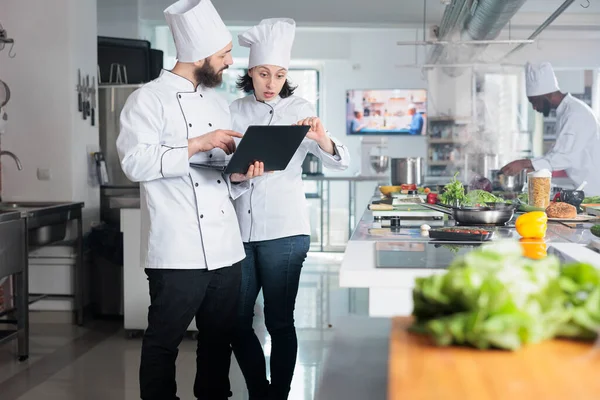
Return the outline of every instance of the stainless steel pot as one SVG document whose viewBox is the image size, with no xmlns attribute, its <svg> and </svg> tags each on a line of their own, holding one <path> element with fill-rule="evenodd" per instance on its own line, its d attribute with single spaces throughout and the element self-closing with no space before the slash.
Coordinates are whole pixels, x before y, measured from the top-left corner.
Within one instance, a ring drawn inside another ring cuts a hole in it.
<svg viewBox="0 0 600 400">
<path fill-rule="evenodd" d="M 315 155 L 311 154 L 307 154 L 307 155 L 302 165 L 302 170 L 303 174 L 310 175 L 318 175 L 322 173 L 322 168 L 321 161 Z"/>
<path fill-rule="evenodd" d="M 464 158 L 465 164 L 465 179 L 469 181 L 473 178 L 473 175 L 481 175 L 488 179 L 493 180 L 491 175 L 491 171 L 498 168 L 498 154 L 481 154 L 477 153 L 475 154 L 466 154 Z"/>
<path fill-rule="evenodd" d="M 391 181 L 392 185 L 396 186 L 404 184 L 412 184 L 421 185 L 424 180 L 424 169 L 423 165 L 424 161 L 422 157 L 413 157 L 409 158 L 393 158 L 391 165 Z"/>
<path fill-rule="evenodd" d="M 389 165 L 389 157 L 384 155 L 371 155 L 370 158 L 370 162 L 373 169 L 377 174 L 383 173 L 388 169 Z"/>
<path fill-rule="evenodd" d="M 525 169 L 518 174 L 514 176 L 510 176 L 499 173 L 497 176 L 499 184 L 503 191 L 512 192 L 521 192 L 525 184 L 527 174 Z"/>
</svg>

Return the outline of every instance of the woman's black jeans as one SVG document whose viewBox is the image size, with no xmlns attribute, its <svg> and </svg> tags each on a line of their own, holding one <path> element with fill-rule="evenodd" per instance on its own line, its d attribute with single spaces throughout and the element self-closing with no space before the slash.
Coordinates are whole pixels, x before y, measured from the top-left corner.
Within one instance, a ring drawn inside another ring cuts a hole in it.
<svg viewBox="0 0 600 400">
<path fill-rule="evenodd" d="M 271 400 L 284 400 L 288 398 L 296 361 L 298 344 L 294 323 L 294 310 L 301 270 L 310 246 L 310 236 L 301 235 L 266 241 L 245 243 L 246 258 L 242 263 L 242 279 L 238 319 L 233 337 L 232 348 L 246 381 L 251 400 L 267 399 Z M 252 327 L 256 299 L 261 288 L 263 290 L 265 323 L 272 342 L 270 363 L 271 383 L 267 380 L 265 357 L 259 340 Z"/>
</svg>

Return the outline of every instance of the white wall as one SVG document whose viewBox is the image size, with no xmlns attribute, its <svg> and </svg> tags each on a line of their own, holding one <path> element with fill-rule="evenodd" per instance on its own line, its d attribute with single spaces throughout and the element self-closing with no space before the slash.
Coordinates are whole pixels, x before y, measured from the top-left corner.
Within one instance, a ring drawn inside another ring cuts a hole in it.
<svg viewBox="0 0 600 400">
<path fill-rule="evenodd" d="M 25 201 L 84 201 L 86 225 L 99 219 L 99 189 L 88 184 L 88 160 L 86 150 L 88 145 L 98 145 L 98 128 L 90 126 L 90 119 L 84 121 L 77 109 L 77 94 L 76 89 L 78 68 L 85 74 L 95 75 L 97 62 L 96 37 L 96 0 L 38 0 L 25 2 L 18 0 L 1 0 L 0 5 L 0 19 L 11 37 L 15 39 L 16 58 L 9 59 L 6 51 L 0 52 L 0 77 L 10 85 L 12 97 L 8 107 L 9 120 L 7 132 L 2 138 L 2 149 L 14 151 L 20 158 L 23 165 L 23 171 L 17 171 L 12 161 L 4 157 L 2 172 L 2 200 Z M 37 178 L 37 168 L 50 169 L 51 179 L 42 181 Z"/>
<path fill-rule="evenodd" d="M 97 0 L 97 18 L 98 36 L 104 36 L 130 38 L 137 38 L 139 35 L 138 0 Z"/>
</svg>

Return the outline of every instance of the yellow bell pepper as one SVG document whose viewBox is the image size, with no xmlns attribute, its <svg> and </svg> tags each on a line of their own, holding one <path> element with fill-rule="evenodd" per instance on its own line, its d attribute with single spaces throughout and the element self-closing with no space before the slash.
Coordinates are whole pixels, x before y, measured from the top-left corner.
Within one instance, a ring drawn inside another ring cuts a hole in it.
<svg viewBox="0 0 600 400">
<path fill-rule="evenodd" d="M 518 217 L 515 224 L 517 232 L 524 238 L 544 238 L 547 230 L 547 224 L 548 218 L 545 212 L 541 211 L 534 211 L 522 215 Z"/>
<path fill-rule="evenodd" d="M 547 246 L 544 239 L 534 238 L 521 238 L 520 243 L 523 251 L 523 255 L 528 258 L 535 260 L 544 259 L 547 255 Z"/>
</svg>

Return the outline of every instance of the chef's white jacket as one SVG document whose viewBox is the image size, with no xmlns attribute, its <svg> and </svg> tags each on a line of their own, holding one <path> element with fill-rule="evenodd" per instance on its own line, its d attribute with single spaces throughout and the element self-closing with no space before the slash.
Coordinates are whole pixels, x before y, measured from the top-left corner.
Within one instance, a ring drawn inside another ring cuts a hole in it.
<svg viewBox="0 0 600 400">
<path fill-rule="evenodd" d="M 117 141 L 117 147 L 123 171 L 130 180 L 140 183 L 141 199 L 141 252 L 142 266 L 146 268 L 185 269 L 214 269 L 229 266 L 244 259 L 245 254 L 232 199 L 249 188 L 248 182 L 232 186 L 228 178 L 216 170 L 190 168 L 188 156 L 188 139 L 199 136 L 216 129 L 231 129 L 231 120 L 227 102 L 213 90 L 200 87 L 196 89 L 190 81 L 169 71 L 162 71 L 161 76 L 137 90 L 129 96 L 121 114 L 121 129 Z M 220 148 L 193 156 L 196 160 L 225 158 L 225 154 Z"/>
<path fill-rule="evenodd" d="M 334 144 L 336 154 L 332 155 L 322 150 L 315 141 L 305 138 L 285 170 L 266 174 L 251 181 L 250 189 L 234 201 L 244 242 L 252 242 L 270 240 L 298 235 L 310 235 L 310 225 L 302 178 L 302 165 L 306 155 L 310 152 L 322 160 L 324 166 L 331 169 L 340 170 L 347 169 L 349 162 L 349 150 L 335 138 L 331 138 Z M 310 103 L 299 97 L 293 96 L 283 99 L 278 97 L 268 102 L 258 102 L 253 94 L 233 102 L 230 106 L 233 129 L 243 134 L 249 125 L 291 125 L 305 118 L 316 116 L 316 111 Z"/>
<path fill-rule="evenodd" d="M 565 170 L 569 178 L 578 186 L 585 181 L 589 182 L 584 189 L 586 196 L 600 196 L 600 123 L 590 107 L 582 101 L 567 94 L 558 107 L 556 113 L 556 126 L 557 140 L 550 152 L 544 156 L 533 160 L 532 163 L 535 170 L 547 169 L 552 171 Z"/>
</svg>

